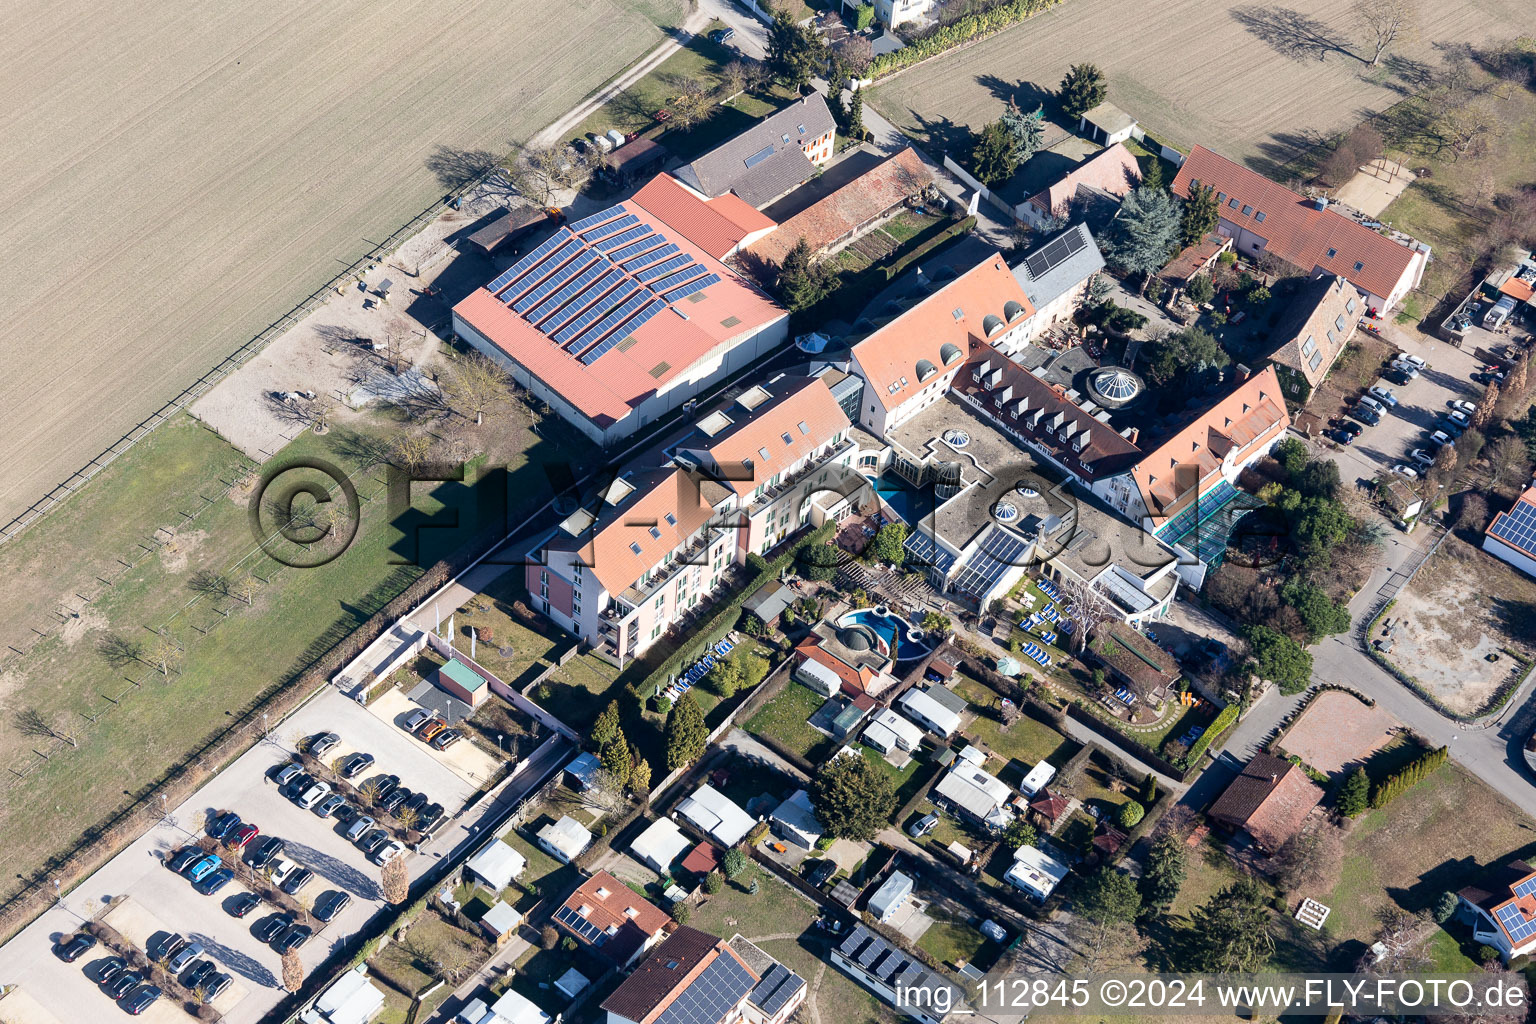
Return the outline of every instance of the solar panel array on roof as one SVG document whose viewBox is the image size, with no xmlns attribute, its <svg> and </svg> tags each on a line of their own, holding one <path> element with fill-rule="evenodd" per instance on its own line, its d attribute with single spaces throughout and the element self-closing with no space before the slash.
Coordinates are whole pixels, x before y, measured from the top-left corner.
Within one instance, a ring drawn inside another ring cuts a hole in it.
<svg viewBox="0 0 1536 1024">
<path fill-rule="evenodd" d="M 580 332 L 581 327 L 562 338 L 566 328 L 571 327 L 578 320 L 590 313 L 593 317 L 584 321 L 583 326 L 600 317 L 606 307 L 600 297 L 620 283 L 627 280 L 617 268 L 610 268 L 598 281 L 582 290 L 572 301 L 544 323 L 540 328 L 547 334 L 552 332 L 556 342 L 562 345 Z"/>
<path fill-rule="evenodd" d="M 552 236 L 518 261 L 494 281 L 488 290 L 496 294 L 508 284 L 522 275 L 547 255 L 572 237 L 570 228 L 562 227 Z"/>
<path fill-rule="evenodd" d="M 611 264 L 603 257 L 594 255 L 593 260 L 579 276 L 572 279 L 525 316 L 530 323 L 538 324 L 592 284 L 602 274 L 611 268 Z"/>
<path fill-rule="evenodd" d="M 704 268 L 696 263 L 690 263 L 665 277 L 649 282 L 652 290 L 659 293 L 666 292 L 703 273 Z"/>
<path fill-rule="evenodd" d="M 681 268 L 692 260 L 686 253 L 669 258 L 635 274 L 639 280 L 647 282 Z"/>
<path fill-rule="evenodd" d="M 805 980 L 776 961 L 763 976 L 761 981 L 752 991 L 750 998 L 753 1003 L 762 1009 L 765 1015 L 771 1017 L 777 1014 L 783 1007 L 805 984 Z"/>
<path fill-rule="evenodd" d="M 536 286 L 547 275 L 555 271 L 582 249 L 579 239 L 571 238 L 541 258 L 525 270 L 506 290 L 501 297 L 505 301 L 510 301 Z"/>
<path fill-rule="evenodd" d="M 1536 505 L 1521 500 L 1509 512 L 1499 517 L 1488 530 L 1489 534 L 1526 552 L 1536 552 Z"/>
<path fill-rule="evenodd" d="M 648 230 L 645 234 L 638 236 L 638 240 L 625 245 L 619 249 L 608 253 L 608 258 L 616 262 L 621 263 L 635 256 L 659 245 L 664 241 L 662 236 Z"/>
<path fill-rule="evenodd" d="M 685 284 L 678 288 L 665 292 L 663 298 L 669 302 L 674 302 L 693 294 L 711 285 L 719 282 L 721 278 L 715 274 L 709 274 L 701 278 L 696 279 Z"/>
<path fill-rule="evenodd" d="M 1081 229 L 1074 227 L 1049 243 L 1041 249 L 1025 257 L 1025 263 L 1031 277 L 1038 279 L 1049 272 L 1082 249 L 1086 244 Z"/>
<path fill-rule="evenodd" d="M 626 215 L 597 227 L 581 232 L 583 238 L 590 244 L 596 244 L 597 240 L 640 223 L 639 218 L 631 214 Z"/>
<path fill-rule="evenodd" d="M 537 305 L 572 278 L 590 266 L 596 256 L 588 252 L 583 252 L 563 267 L 547 277 L 534 288 L 512 303 L 512 308 L 522 315 Z"/>
<path fill-rule="evenodd" d="M 739 961 L 729 954 L 721 953 L 685 988 L 681 991 L 656 1019 L 655 1024 L 718 1024 L 753 988 L 756 980 Z"/>
<path fill-rule="evenodd" d="M 606 940 L 604 933 L 597 927 L 577 913 L 575 909 L 567 906 L 562 906 L 556 912 L 554 916 L 556 920 L 565 925 L 584 941 L 590 944 L 597 945 Z"/>
<path fill-rule="evenodd" d="M 642 288 L 632 280 L 625 279 L 609 294 L 589 308 L 554 336 L 563 347 L 574 350 L 580 347 L 567 345 L 571 340 L 586 333 L 592 325 L 605 318 L 617 305 L 621 305 Z"/>
<path fill-rule="evenodd" d="M 1030 546 L 1028 542 L 995 526 L 990 526 L 977 551 L 973 552 L 962 568 L 954 583 L 956 590 L 980 598 L 987 595 L 1010 570 L 1024 564 L 1024 556 Z"/>
<path fill-rule="evenodd" d="M 588 345 L 601 339 L 610 331 L 614 329 L 636 313 L 653 298 L 649 292 L 634 285 L 637 293 L 631 296 L 601 320 L 588 329 L 569 349 L 574 353 L 580 351 Z"/>
<path fill-rule="evenodd" d="M 643 224 L 592 242 L 595 247 L 605 252 L 620 248 L 651 233 L 649 226 Z"/>
<path fill-rule="evenodd" d="M 624 211 L 624 207 L 620 205 L 615 205 L 575 222 L 569 226 L 572 231 L 581 232 L 615 217 Z"/>
<path fill-rule="evenodd" d="M 589 365 L 612 348 L 617 345 L 657 314 L 666 308 L 665 303 L 653 298 L 648 306 L 643 309 L 620 330 L 616 330 L 606 339 L 581 356 L 583 364 Z"/>
<path fill-rule="evenodd" d="M 1517 898 L 1523 898 L 1536 893 L 1536 876 L 1522 882 L 1513 888 L 1513 895 Z"/>
<path fill-rule="evenodd" d="M 680 252 L 680 247 L 670 242 L 660 248 L 649 251 L 638 257 L 619 258 L 618 254 L 613 254 L 612 258 L 617 262 L 622 262 L 626 270 L 635 272 L 657 261 L 676 253 Z"/>
<path fill-rule="evenodd" d="M 1518 905 L 1512 902 L 1503 906 L 1496 908 L 1495 913 L 1500 923 L 1508 933 L 1513 943 L 1518 945 L 1536 933 L 1536 917 L 1528 918 L 1522 913 Z"/>
<path fill-rule="evenodd" d="M 751 168 L 774 154 L 776 148 L 771 144 L 744 159 L 744 167 Z"/>
</svg>

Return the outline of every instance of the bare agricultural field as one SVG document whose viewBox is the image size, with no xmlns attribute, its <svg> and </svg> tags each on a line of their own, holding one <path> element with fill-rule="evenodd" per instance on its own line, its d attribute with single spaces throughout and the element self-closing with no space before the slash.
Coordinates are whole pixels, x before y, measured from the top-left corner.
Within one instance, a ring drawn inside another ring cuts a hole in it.
<svg viewBox="0 0 1536 1024">
<path fill-rule="evenodd" d="M 446 180 L 477 162 L 474 151 L 501 152 L 568 110 L 662 39 L 686 14 L 686 0 L 406 0 L 187 5 L 134 0 L 104 6 L 91 0 L 19 0 L 8 9 L 8 24 L 21 27 L 0 39 L 0 136 L 0 256 L 3 260 L 0 403 L 7 409 L 7 429 L 0 433 L 0 521 L 8 520 L 351 261 L 443 194 Z"/>
<path fill-rule="evenodd" d="M 998 117 L 1010 97 L 1033 107 L 1043 93 L 1053 92 L 1071 63 L 1095 61 L 1109 77 L 1109 99 L 1137 118 L 1150 133 L 1184 149 L 1197 142 L 1264 172 L 1289 162 L 1304 148 L 1401 99 L 1401 76 L 1411 76 L 1448 44 L 1473 43 L 1514 35 L 1524 9 L 1512 0 L 1419 5 L 1420 38 L 1401 48 L 1402 59 L 1372 70 L 1355 54 L 1363 51 L 1364 36 L 1350 11 L 1352 0 L 1299 0 L 1292 6 L 1229 1 L 1212 5 L 1193 0 L 1127 4 L 1124 0 L 1070 0 L 1002 33 L 899 74 L 873 91 L 871 102 L 880 113 L 921 139 L 954 145 L 958 126 L 978 127 Z"/>
</svg>

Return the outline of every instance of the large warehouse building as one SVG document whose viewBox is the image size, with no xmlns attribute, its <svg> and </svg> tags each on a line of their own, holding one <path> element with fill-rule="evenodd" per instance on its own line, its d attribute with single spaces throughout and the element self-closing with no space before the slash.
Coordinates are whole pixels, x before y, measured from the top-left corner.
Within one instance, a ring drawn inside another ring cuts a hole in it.
<svg viewBox="0 0 1536 1024">
<path fill-rule="evenodd" d="M 705 201 L 662 174 L 624 202 L 561 228 L 495 279 L 466 297 L 453 311 L 455 332 L 465 341 L 508 366 L 517 381 L 546 402 L 593 441 L 605 446 L 622 439 L 787 340 L 788 314 L 770 298 L 722 264 L 722 259 L 772 228 L 774 224 L 731 194 Z"/>
</svg>

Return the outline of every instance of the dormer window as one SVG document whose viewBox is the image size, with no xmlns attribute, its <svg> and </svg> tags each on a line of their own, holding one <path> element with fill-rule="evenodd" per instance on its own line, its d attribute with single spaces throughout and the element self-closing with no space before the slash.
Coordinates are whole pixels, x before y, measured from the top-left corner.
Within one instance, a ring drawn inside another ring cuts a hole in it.
<svg viewBox="0 0 1536 1024">
<path fill-rule="evenodd" d="M 629 545 L 633 554 L 639 555 L 643 552 L 639 544 L 633 542 Z"/>
<path fill-rule="evenodd" d="M 607 899 L 609 895 L 611 895 L 610 891 L 603 887 L 598 887 L 595 894 L 601 899 Z"/>
<path fill-rule="evenodd" d="M 1329 259 L 1334 259 L 1337 255 L 1337 248 L 1329 248 L 1327 251 L 1326 256 Z"/>
<path fill-rule="evenodd" d="M 593 909 L 590 905 L 583 904 L 578 907 L 578 914 L 581 916 L 586 917 L 590 915 Z M 599 895 L 603 895 L 603 890 L 599 890 Z"/>
</svg>

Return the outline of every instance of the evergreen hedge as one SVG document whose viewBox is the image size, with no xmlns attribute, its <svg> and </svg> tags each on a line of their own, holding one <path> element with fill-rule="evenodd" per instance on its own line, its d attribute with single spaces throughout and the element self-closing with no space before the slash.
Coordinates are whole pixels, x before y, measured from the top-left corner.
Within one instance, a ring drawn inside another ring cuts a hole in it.
<svg viewBox="0 0 1536 1024">
<path fill-rule="evenodd" d="M 1417 784 L 1442 766 L 1448 758 L 1448 748 L 1441 746 L 1420 756 L 1399 771 L 1388 776 L 1372 788 L 1369 807 L 1376 809 L 1383 807 L 1403 792 Z"/>
<path fill-rule="evenodd" d="M 1062 0 L 1010 0 L 989 10 L 963 16 L 896 51 L 878 56 L 871 62 L 869 76 L 876 79 L 964 44 L 996 33 L 1026 19 L 1032 15 L 1056 6 Z"/>
</svg>

